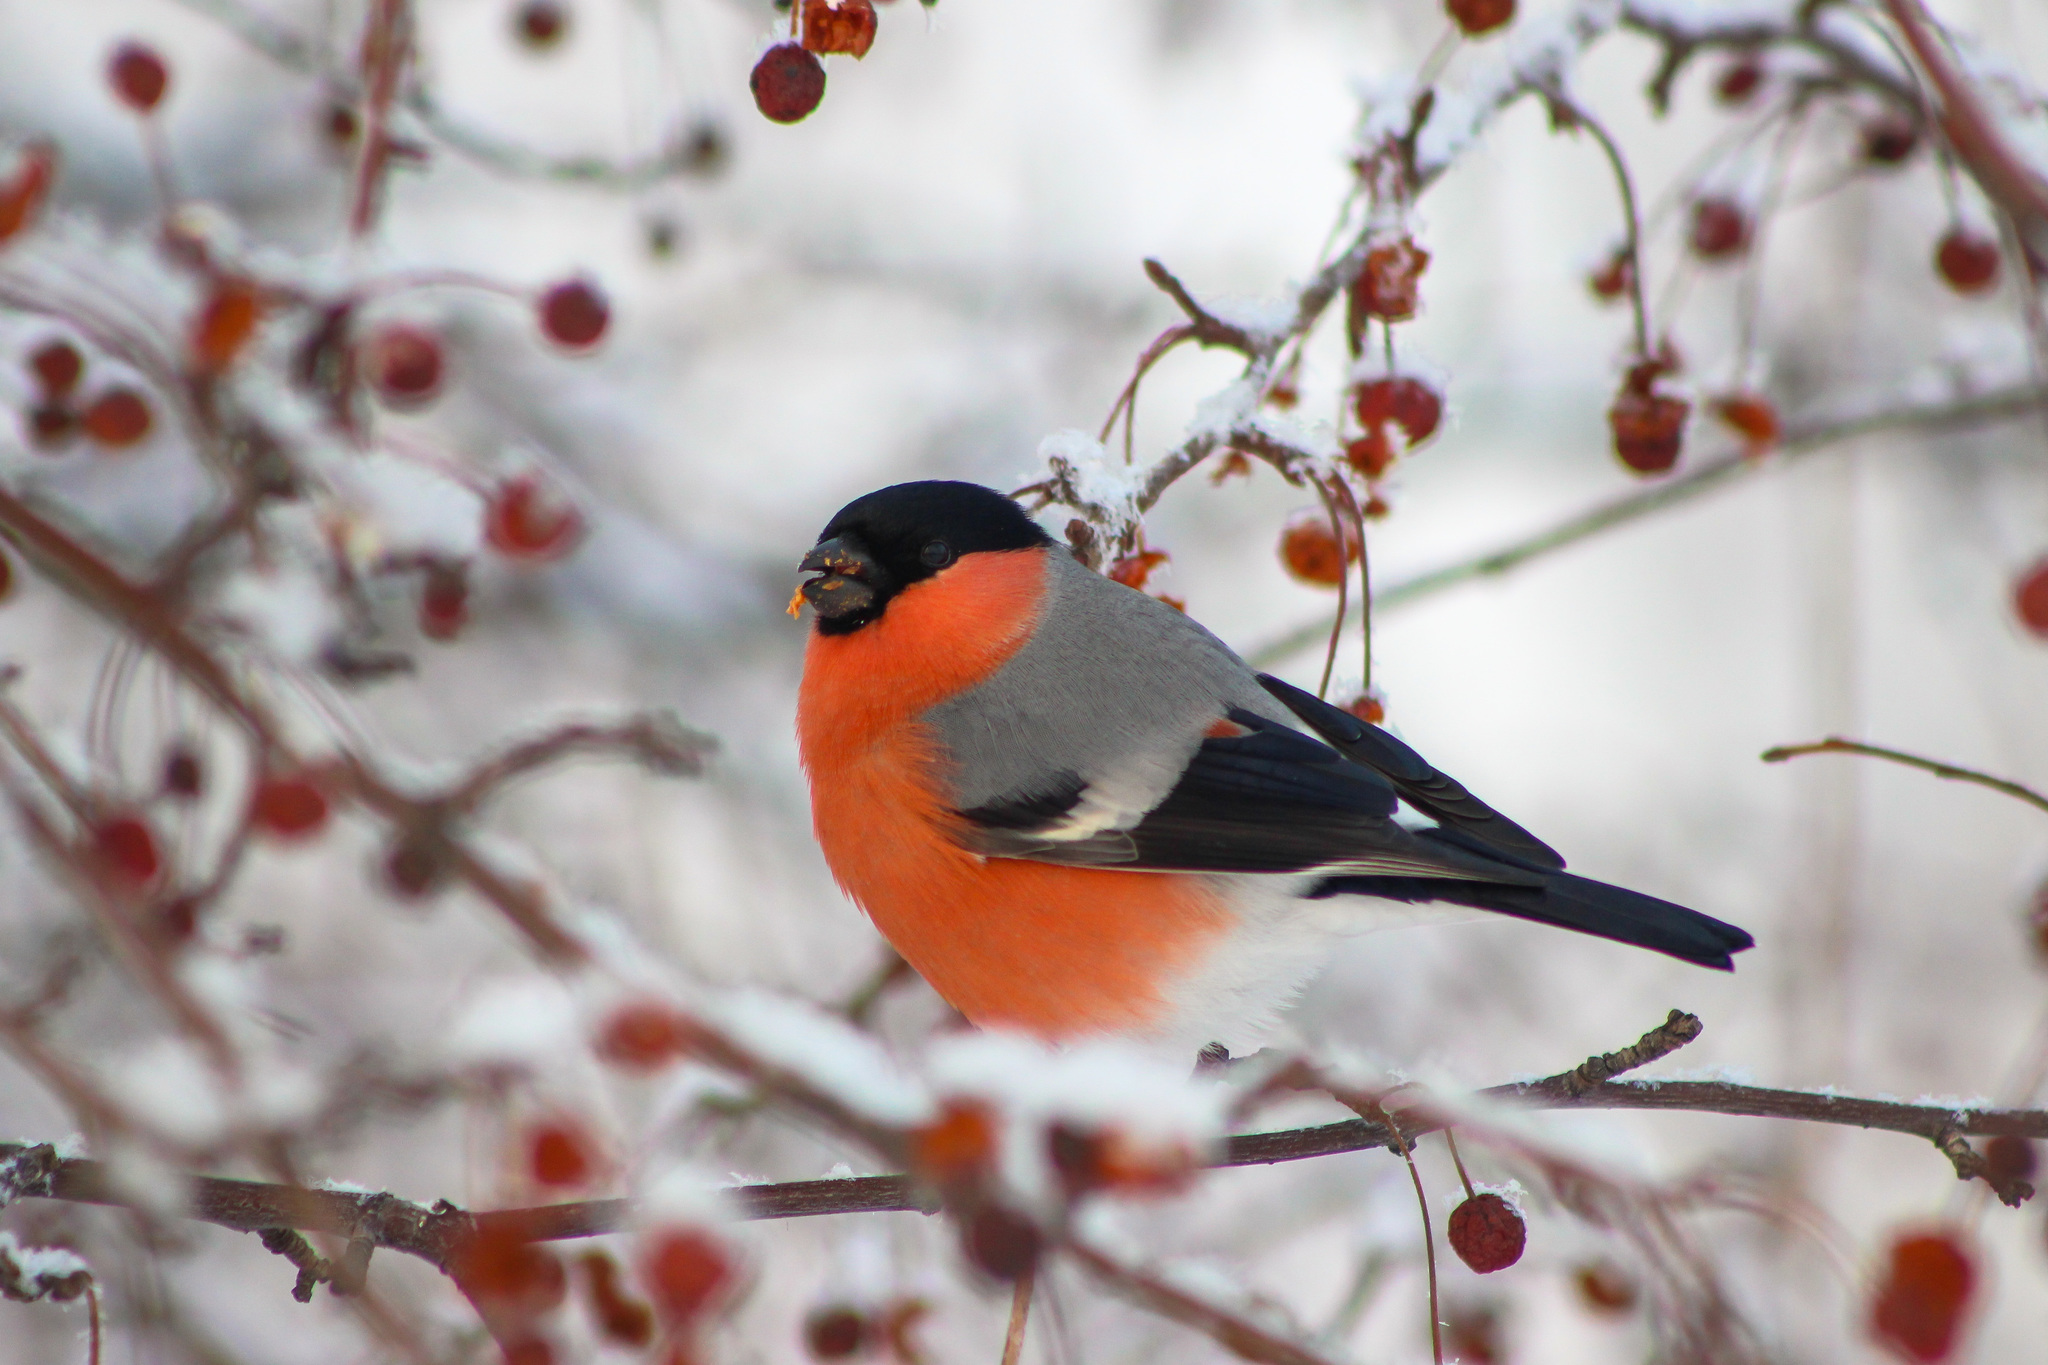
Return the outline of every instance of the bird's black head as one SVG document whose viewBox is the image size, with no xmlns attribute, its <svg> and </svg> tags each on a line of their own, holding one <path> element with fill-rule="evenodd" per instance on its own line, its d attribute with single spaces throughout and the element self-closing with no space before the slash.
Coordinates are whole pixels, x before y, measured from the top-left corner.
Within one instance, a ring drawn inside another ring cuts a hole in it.
<svg viewBox="0 0 2048 1365">
<path fill-rule="evenodd" d="M 829 522 L 799 570 L 822 575 L 803 584 L 801 594 L 816 609 L 818 630 L 826 634 L 847 634 L 877 618 L 901 589 L 937 574 L 964 555 L 978 552 L 1026 549 L 1056 544 L 1015 501 L 990 489 L 961 481 L 919 481 L 887 487 L 847 503 Z"/>
</svg>

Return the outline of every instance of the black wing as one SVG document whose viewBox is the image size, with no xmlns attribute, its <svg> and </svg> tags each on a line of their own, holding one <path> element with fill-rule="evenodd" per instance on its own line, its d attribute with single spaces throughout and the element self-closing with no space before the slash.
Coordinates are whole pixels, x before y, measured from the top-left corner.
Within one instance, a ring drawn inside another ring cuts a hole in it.
<svg viewBox="0 0 2048 1365">
<path fill-rule="evenodd" d="M 1386 731 L 1277 678 L 1261 673 L 1257 681 L 1314 731 L 1350 759 L 1382 775 L 1402 797 L 1419 810 L 1475 838 L 1493 852 L 1548 869 L 1563 869 L 1566 864 L 1562 856 L 1531 834 L 1472 795 L 1455 780 L 1430 765 L 1421 755 Z"/>
<path fill-rule="evenodd" d="M 1458 848 L 1422 842 L 1392 819 L 1399 803 L 1396 789 L 1384 776 L 1308 736 L 1249 711 L 1232 709 L 1228 718 L 1248 734 L 1204 739 L 1169 794 L 1131 829 L 1099 832 L 1083 838 L 1060 837 L 1059 822 L 1078 801 L 1080 789 L 1064 778 L 1047 791 L 962 812 L 969 845 L 985 855 L 1134 870 L 1205 872 L 1296 872 L 1317 868 L 1410 877 L 1445 877 L 1534 884 L 1528 872 Z"/>
</svg>

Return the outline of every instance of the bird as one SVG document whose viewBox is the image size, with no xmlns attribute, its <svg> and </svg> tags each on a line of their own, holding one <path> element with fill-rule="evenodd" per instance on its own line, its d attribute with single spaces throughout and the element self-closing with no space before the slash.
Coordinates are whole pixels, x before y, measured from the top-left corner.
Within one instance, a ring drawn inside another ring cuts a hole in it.
<svg viewBox="0 0 2048 1365">
<path fill-rule="evenodd" d="M 974 1026 L 1022 1031 L 1057 1045 L 1106 1036 L 1215 1055 L 1257 1047 L 1334 946 L 1334 939 L 1430 904 L 1551 924 L 1725 971 L 1754 940 L 1744 930 L 1677 904 L 1568 873 L 1558 852 L 1480 800 L 1390 732 L 1251 666 L 1182 610 L 1091 570 L 1009 496 L 971 482 L 927 480 L 887 486 L 844 505 L 801 561 L 790 613 L 812 607 L 795 715 L 799 757 L 810 787 L 814 832 L 834 879 L 911 967 Z"/>
</svg>

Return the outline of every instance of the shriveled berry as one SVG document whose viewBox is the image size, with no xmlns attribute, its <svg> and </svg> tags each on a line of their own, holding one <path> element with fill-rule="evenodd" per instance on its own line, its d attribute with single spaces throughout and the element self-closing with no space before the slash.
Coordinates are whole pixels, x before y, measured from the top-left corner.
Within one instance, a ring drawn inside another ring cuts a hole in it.
<svg viewBox="0 0 2048 1365">
<path fill-rule="evenodd" d="M 797 43 L 787 42 L 770 47 L 759 59 L 750 76 L 750 86 L 760 112 L 771 121 L 786 124 L 798 122 L 814 111 L 822 101 L 826 82 L 824 68 L 818 57 Z"/>
<path fill-rule="evenodd" d="M 261 311 L 261 297 L 252 282 L 235 278 L 224 278 L 216 283 L 191 327 L 190 347 L 195 368 L 201 375 L 216 376 L 225 372 L 233 363 L 254 333 Z"/>
<path fill-rule="evenodd" d="M 1715 83 L 1716 98 L 1723 104 L 1733 106 L 1744 104 L 1752 98 L 1763 82 L 1764 69 L 1760 60 L 1753 56 L 1745 55 L 1734 60 L 1720 72 Z"/>
<path fill-rule="evenodd" d="M 539 297 L 538 316 L 542 332 L 553 342 L 572 349 L 584 349 L 595 345 L 605 335 L 609 322 L 609 306 L 603 294 L 591 283 L 582 279 L 573 279 L 551 286 Z"/>
<path fill-rule="evenodd" d="M 1482 1192 L 1463 1200 L 1452 1212 L 1448 1221 L 1447 1236 L 1453 1249 L 1467 1266 L 1479 1273 L 1490 1273 L 1512 1266 L 1520 1259 L 1526 1242 L 1526 1227 L 1521 1214 L 1498 1193 Z"/>
<path fill-rule="evenodd" d="M 807 1315 L 804 1325 L 805 1344 L 812 1357 L 819 1360 L 839 1360 L 859 1353 L 868 1341 L 870 1329 L 866 1316 L 848 1304 L 833 1304 L 819 1307 Z"/>
<path fill-rule="evenodd" d="M 566 35 L 569 24 L 569 15 L 566 9 L 554 0 L 528 0 L 517 9 L 514 18 L 514 31 L 519 40 L 527 47 L 536 51 L 545 51 L 556 47 Z"/>
<path fill-rule="evenodd" d="M 1015 1281 L 1035 1266 L 1043 1248 L 1043 1235 L 1032 1220 L 999 1204 L 989 1203 L 976 1210 L 963 1228 L 963 1248 L 969 1260 L 987 1274 L 1001 1281 Z"/>
<path fill-rule="evenodd" d="M 1597 298 L 1610 302 L 1626 297 L 1630 291 L 1634 281 L 1633 260 L 1625 248 L 1619 248 L 1603 265 L 1588 277 L 1588 286 Z"/>
<path fill-rule="evenodd" d="M 1609 410 L 1609 420 L 1617 456 L 1630 471 L 1646 475 L 1666 472 L 1674 466 L 1682 449 L 1684 428 L 1690 405 L 1683 399 L 1626 386 Z"/>
<path fill-rule="evenodd" d="M 188 745 L 181 743 L 172 747 L 165 757 L 162 775 L 162 789 L 166 795 L 183 800 L 193 799 L 202 794 L 204 785 L 204 769 L 199 755 Z"/>
<path fill-rule="evenodd" d="M 1948 1359 L 1956 1349 L 1978 1276 L 1973 1255 L 1965 1248 L 1960 1234 L 1947 1230 L 1901 1234 L 1888 1247 L 1886 1270 L 1871 1305 L 1870 1327 L 1879 1342 L 1902 1359 L 1927 1365 Z"/>
<path fill-rule="evenodd" d="M 406 899 L 420 899 L 432 894 L 446 884 L 450 872 L 447 848 L 441 840 L 425 837 L 410 837 L 397 840 L 384 854 L 381 865 L 382 879 L 394 894 Z"/>
<path fill-rule="evenodd" d="M 661 1227 L 649 1232 L 642 1243 L 638 1264 L 641 1280 L 650 1292 L 657 1314 L 673 1327 L 694 1321 L 731 1287 L 737 1275 L 728 1251 L 707 1231 L 691 1227 Z"/>
<path fill-rule="evenodd" d="M 1750 224 L 1747 214 L 1740 204 L 1726 197 L 1710 196 L 1695 201 L 1690 237 L 1690 248 L 1704 261 L 1721 261 L 1739 255 L 1747 248 L 1750 238 Z"/>
<path fill-rule="evenodd" d="M 338 147 L 352 146 L 359 132 L 359 121 L 355 110 L 347 104 L 337 102 L 330 105 L 322 122 L 322 130 L 327 139 Z"/>
<path fill-rule="evenodd" d="M 75 388 L 83 372 L 83 360 L 76 347 L 66 340 L 58 338 L 44 343 L 30 355 L 29 364 L 45 397 L 54 400 L 65 399 Z"/>
<path fill-rule="evenodd" d="M 1993 1176 L 2001 1181 L 2020 1180 L 2031 1180 L 2037 1168 L 2037 1160 L 2033 1142 L 2025 1138 L 2012 1135 L 2000 1135 L 1989 1140 L 1984 1149 L 1985 1162 Z"/>
<path fill-rule="evenodd" d="M 444 641 L 455 639 L 467 620 L 469 589 L 467 566 L 459 562 L 435 561 L 425 569 L 418 618 L 420 630 L 429 639 Z"/>
<path fill-rule="evenodd" d="M 1169 557 L 1166 552 L 1142 548 L 1133 553 L 1119 558 L 1110 565 L 1105 574 L 1111 580 L 1137 590 L 1144 590 L 1152 570 L 1168 561 Z"/>
<path fill-rule="evenodd" d="M 251 797 L 249 815 L 250 824 L 261 833 L 283 840 L 297 840 L 312 836 L 324 826 L 329 816 L 329 802 L 319 784 L 303 774 L 271 774 L 260 778 Z"/>
<path fill-rule="evenodd" d="M 1477 37 L 1493 31 L 1511 22 L 1516 12 L 1516 0 L 1445 0 L 1446 11 L 1466 37 Z"/>
<path fill-rule="evenodd" d="M 141 395 L 127 388 L 116 388 L 106 392 L 92 402 L 82 415 L 81 423 L 87 435 L 100 444 L 112 448 L 124 448 L 138 443 L 147 437 L 152 427 L 151 409 Z"/>
<path fill-rule="evenodd" d="M 591 1306 L 601 1332 L 610 1342 L 627 1347 L 644 1347 L 652 1341 L 654 1330 L 654 1314 L 648 1304 L 625 1293 L 620 1284 L 620 1270 L 616 1261 L 604 1251 L 594 1250 L 583 1254 L 578 1260 L 586 1276 Z"/>
<path fill-rule="evenodd" d="M 168 87 L 168 70 L 162 58 L 150 47 L 132 40 L 118 45 L 109 59 L 108 79 L 118 99 L 139 113 L 149 113 L 162 101 Z"/>
<path fill-rule="evenodd" d="M 378 329 L 364 344 L 364 370 L 381 399 L 393 407 L 418 407 L 432 400 L 439 391 L 443 372 L 442 350 L 438 338 L 427 329 L 409 324 L 393 324 Z"/>
<path fill-rule="evenodd" d="M 1909 159 L 1919 145 L 1920 127 L 1914 120 L 1899 114 L 1888 114 L 1873 119 L 1863 125 L 1860 133 L 1863 156 L 1867 161 L 1881 165 L 1897 165 Z"/>
<path fill-rule="evenodd" d="M 2044 556 L 2029 567 L 2018 579 L 2013 590 L 2014 611 L 2029 633 L 2048 640 L 2048 556 Z"/>
<path fill-rule="evenodd" d="M 1717 418 L 1744 438 L 1747 453 L 1752 456 L 1761 455 L 1777 444 L 1781 433 L 1781 427 L 1775 406 L 1767 399 L 1754 393 L 1738 392 L 1713 399 L 1710 408 Z"/>
<path fill-rule="evenodd" d="M 81 422 L 79 414 L 70 406 L 60 403 L 35 405 L 27 415 L 28 434 L 32 443 L 41 449 L 54 452 L 67 445 L 78 432 Z"/>
<path fill-rule="evenodd" d="M 156 836 L 150 827 L 138 814 L 120 814 L 100 821 L 92 830 L 92 849 L 99 863 L 116 883 L 135 889 L 146 886 L 157 878 L 162 869 L 162 860 Z"/>
<path fill-rule="evenodd" d="M 1384 722 L 1386 712 L 1383 700 L 1371 692 L 1360 694 L 1341 705 L 1341 709 L 1370 724 L 1378 725 Z"/>
<path fill-rule="evenodd" d="M 1636 1281 L 1617 1265 L 1603 1260 L 1582 1264 L 1575 1270 L 1573 1278 L 1581 1302 L 1589 1311 L 1604 1315 L 1619 1315 L 1630 1311 L 1636 1304 L 1639 1292 Z"/>
<path fill-rule="evenodd" d="M 1346 566 L 1359 558 L 1359 547 L 1347 534 L 1342 544 L 1326 513 L 1320 508 L 1299 510 L 1289 518 L 1283 530 L 1280 547 L 1282 561 L 1289 573 L 1299 581 L 1317 586 L 1334 587 L 1342 582 L 1347 572 Z"/>
<path fill-rule="evenodd" d="M 46 199 L 56 171 L 56 151 L 52 144 L 35 142 L 22 150 L 13 174 L 0 188 L 0 242 L 4 242 L 21 232 L 33 222 Z"/>
<path fill-rule="evenodd" d="M 597 1160 L 593 1142 L 580 1124 L 565 1118 L 557 1118 L 534 1125 L 527 1135 L 528 1165 L 533 1178 L 542 1185 L 554 1187 L 583 1185 L 593 1176 Z"/>
<path fill-rule="evenodd" d="M 1430 254 L 1405 237 L 1370 250 L 1352 291 L 1354 309 L 1361 315 L 1391 322 L 1405 321 L 1414 317 L 1419 307 L 1419 281 L 1430 260 Z"/>
<path fill-rule="evenodd" d="M 803 0 L 802 29 L 802 46 L 811 52 L 819 54 L 845 53 L 862 59 L 871 46 L 877 32 L 877 16 L 870 0 Z"/>
<path fill-rule="evenodd" d="M 539 562 L 560 558 L 570 552 L 581 538 L 585 525 L 578 509 L 536 478 L 521 475 L 504 482 L 491 495 L 485 510 L 485 538 L 492 548 L 509 558 Z"/>
<path fill-rule="evenodd" d="M 1937 271 L 1953 290 L 1966 295 L 1984 292 L 1995 286 L 2000 270 L 2000 249 L 1995 240 L 1959 225 L 1950 229 L 1938 243 L 1935 259 Z"/>
<path fill-rule="evenodd" d="M 1348 443 L 1345 449 L 1346 460 L 1359 474 L 1370 480 L 1381 478 L 1397 454 L 1387 433 L 1386 424 L 1382 423 L 1371 427 L 1360 437 Z"/>
</svg>

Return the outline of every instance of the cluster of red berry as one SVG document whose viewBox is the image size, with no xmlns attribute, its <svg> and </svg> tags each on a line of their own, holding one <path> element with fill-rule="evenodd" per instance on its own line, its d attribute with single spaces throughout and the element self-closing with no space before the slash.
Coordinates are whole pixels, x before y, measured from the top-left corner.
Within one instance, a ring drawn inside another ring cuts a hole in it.
<svg viewBox="0 0 2048 1365">
<path fill-rule="evenodd" d="M 771 121 L 788 124 L 803 120 L 822 102 L 827 77 L 820 57 L 840 53 L 863 59 L 872 45 L 879 26 L 873 0 L 795 0 L 791 5 L 791 38 L 770 47 L 760 56 L 750 76 L 750 86 L 760 112 Z M 928 7 L 936 0 L 923 0 Z"/>
</svg>

